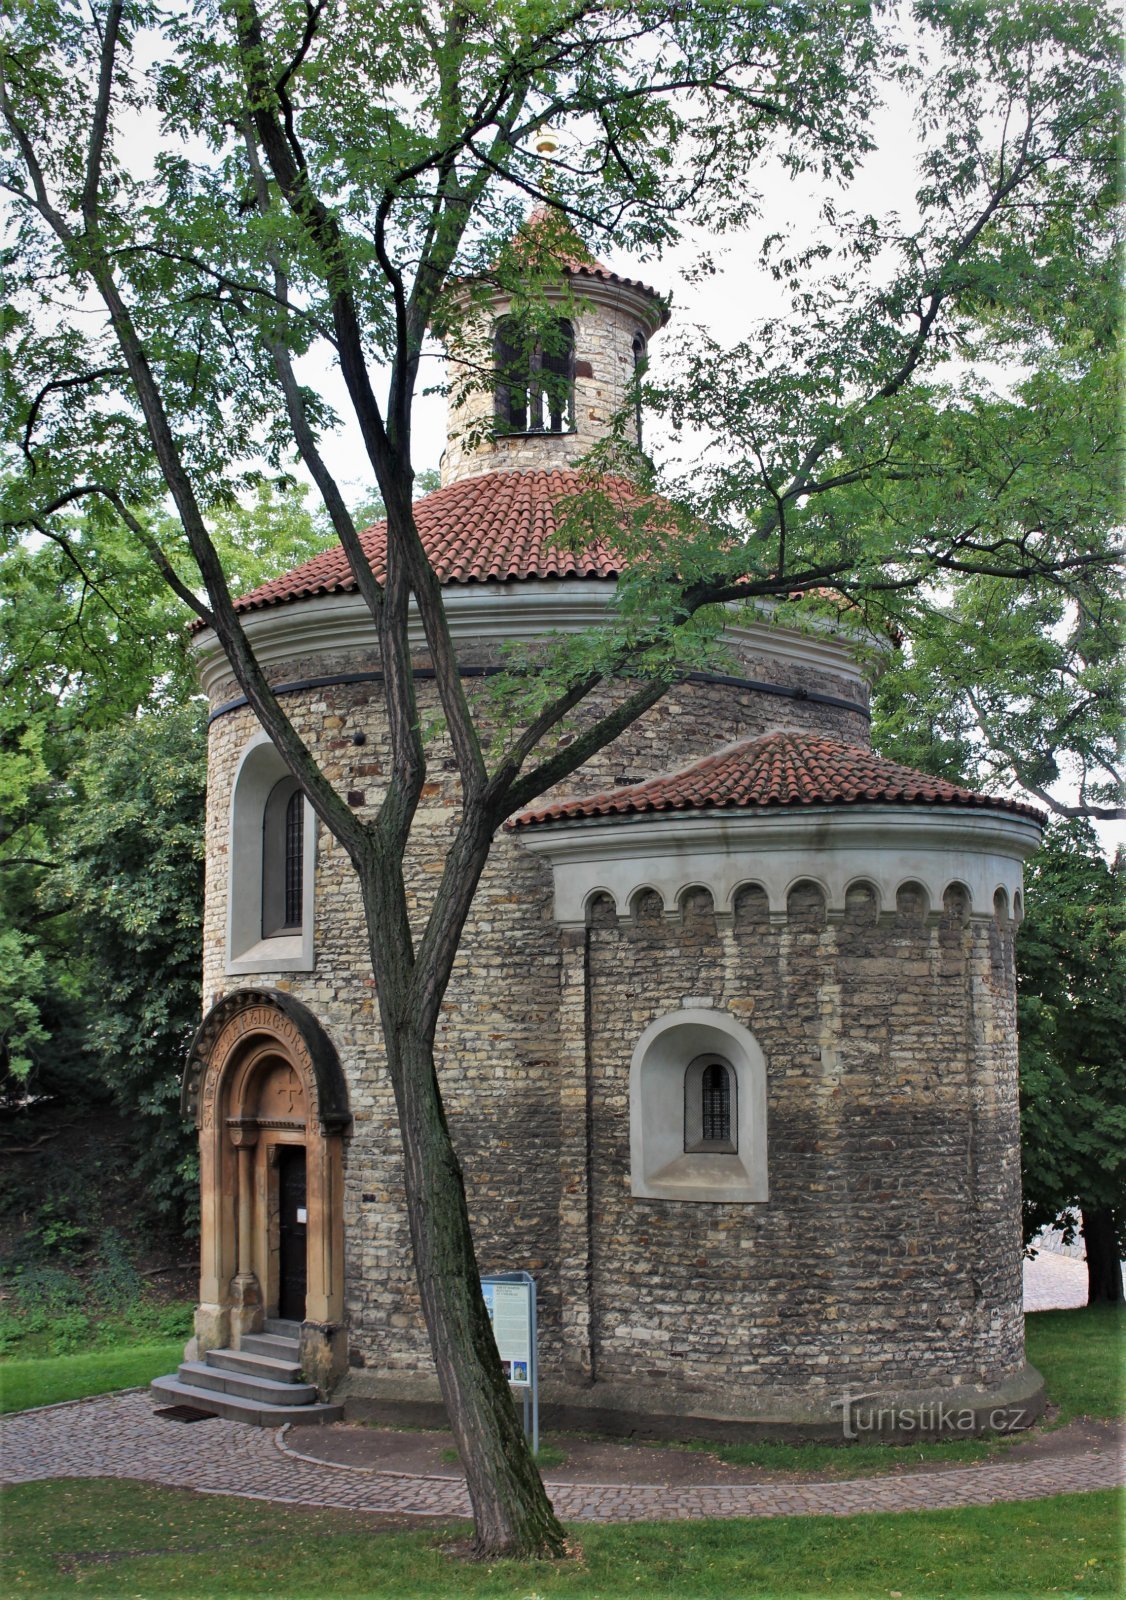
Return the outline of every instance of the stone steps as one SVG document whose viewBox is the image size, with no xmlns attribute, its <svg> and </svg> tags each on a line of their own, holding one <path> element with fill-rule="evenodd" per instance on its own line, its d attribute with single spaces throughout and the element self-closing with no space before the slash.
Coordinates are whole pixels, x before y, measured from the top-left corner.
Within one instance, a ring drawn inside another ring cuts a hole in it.
<svg viewBox="0 0 1126 1600">
<path fill-rule="evenodd" d="M 291 1421 L 302 1425 L 337 1422 L 343 1417 L 343 1406 L 327 1404 L 289 1406 L 269 1405 L 259 1401 L 203 1389 L 180 1381 L 176 1376 L 155 1379 L 150 1386 L 155 1396 L 165 1404 L 186 1404 L 219 1417 L 260 1427 L 277 1427 Z"/>
<path fill-rule="evenodd" d="M 259 1399 L 270 1404 L 290 1406 L 303 1406 L 317 1402 L 315 1387 L 300 1381 L 284 1380 L 225 1370 L 219 1365 L 205 1362 L 183 1362 L 178 1369 L 179 1380 L 183 1383 L 249 1399 Z"/>
<path fill-rule="evenodd" d="M 343 1406 L 317 1402 L 315 1387 L 304 1382 L 300 1369 L 298 1326 L 275 1320 L 267 1321 L 265 1333 L 243 1336 L 240 1349 L 209 1350 L 202 1361 L 184 1361 L 176 1374 L 158 1378 L 150 1385 L 156 1398 L 190 1406 L 214 1415 L 262 1427 L 275 1427 L 287 1422 L 328 1423 L 343 1417 Z"/>
<path fill-rule="evenodd" d="M 299 1343 L 297 1339 L 267 1332 L 260 1334 L 243 1334 L 240 1344 L 240 1351 L 286 1361 L 299 1360 Z"/>
<path fill-rule="evenodd" d="M 206 1359 L 210 1365 L 234 1373 L 270 1378 L 282 1383 L 297 1383 L 302 1381 L 300 1364 L 296 1359 L 282 1360 L 242 1350 L 221 1349 L 208 1352 Z"/>
</svg>

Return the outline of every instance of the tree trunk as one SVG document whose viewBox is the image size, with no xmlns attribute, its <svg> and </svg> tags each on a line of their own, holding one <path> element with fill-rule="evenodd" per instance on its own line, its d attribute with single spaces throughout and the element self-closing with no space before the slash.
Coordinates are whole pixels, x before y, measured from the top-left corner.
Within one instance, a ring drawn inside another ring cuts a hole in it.
<svg viewBox="0 0 1126 1600">
<path fill-rule="evenodd" d="M 1109 1209 L 1090 1209 L 1083 1207 L 1082 1212 L 1083 1233 L 1086 1247 L 1088 1275 L 1088 1304 L 1122 1304 L 1124 1300 L 1122 1267 L 1114 1215 Z"/>
<path fill-rule="evenodd" d="M 432 1040 L 410 1024 L 396 1026 L 388 1014 L 387 996 L 381 995 L 388 1063 L 399 1109 L 408 1215 L 421 1302 L 445 1406 L 466 1475 L 475 1521 L 474 1554 L 481 1558 L 555 1556 L 564 1554 L 565 1532 L 555 1516 L 532 1457 L 500 1361 L 481 1291 L 460 1166 L 450 1138 L 435 1073 Z"/>
</svg>

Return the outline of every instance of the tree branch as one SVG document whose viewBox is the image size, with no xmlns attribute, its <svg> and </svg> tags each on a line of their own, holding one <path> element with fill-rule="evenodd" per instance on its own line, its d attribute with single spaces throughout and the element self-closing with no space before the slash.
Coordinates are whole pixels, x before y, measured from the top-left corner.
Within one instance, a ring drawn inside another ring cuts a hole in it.
<svg viewBox="0 0 1126 1600">
<path fill-rule="evenodd" d="M 123 10 L 122 0 L 111 0 L 107 10 L 102 42 L 97 95 L 92 120 L 80 209 L 88 232 L 97 228 L 101 174 L 110 113 L 115 61 Z"/>
</svg>

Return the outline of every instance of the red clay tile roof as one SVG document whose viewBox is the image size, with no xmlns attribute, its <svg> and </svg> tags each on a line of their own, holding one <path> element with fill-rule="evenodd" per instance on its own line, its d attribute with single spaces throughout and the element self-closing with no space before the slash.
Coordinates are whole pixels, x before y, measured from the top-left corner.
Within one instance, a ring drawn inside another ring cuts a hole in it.
<svg viewBox="0 0 1126 1600">
<path fill-rule="evenodd" d="M 569 234 L 574 244 L 573 253 L 566 254 L 559 247 L 554 252 L 561 268 L 573 276 L 587 276 L 635 289 L 655 301 L 661 308 L 660 327 L 669 321 L 669 306 L 667 297 L 638 279 L 619 274 L 598 261 L 560 217 L 545 205 L 534 208 L 520 231 L 525 236 L 546 229 L 562 242 Z"/>
<path fill-rule="evenodd" d="M 670 312 L 667 300 L 655 289 L 640 280 L 617 273 L 596 260 L 585 262 L 576 259 L 562 263 L 572 276 L 597 278 L 612 283 L 635 289 L 654 300 L 661 308 L 659 327 L 665 326 L 669 320 Z"/>
<path fill-rule="evenodd" d="M 508 828 L 523 828 L 560 821 L 678 811 L 855 805 L 863 804 L 968 806 L 1021 813 L 1043 822 L 1042 812 L 1024 803 L 971 791 L 881 758 L 866 748 L 812 734 L 781 732 L 740 741 L 677 772 L 592 797 L 566 800 L 521 814 L 508 823 Z"/>
<path fill-rule="evenodd" d="M 414 508 L 417 526 L 430 562 L 443 585 L 567 578 L 602 579 L 617 577 L 624 568 L 624 558 L 599 539 L 577 552 L 553 540 L 557 529 L 556 503 L 586 487 L 588 482 L 577 470 L 499 471 L 458 481 L 417 501 Z M 236 600 L 236 611 L 247 612 L 317 596 L 355 592 L 356 584 L 342 548 L 337 545 Z M 366 556 L 379 579 L 384 577 L 386 560 L 386 523 L 377 523 L 360 534 Z M 599 488 L 622 510 L 645 499 L 638 490 L 625 479 L 599 478 Z"/>
</svg>

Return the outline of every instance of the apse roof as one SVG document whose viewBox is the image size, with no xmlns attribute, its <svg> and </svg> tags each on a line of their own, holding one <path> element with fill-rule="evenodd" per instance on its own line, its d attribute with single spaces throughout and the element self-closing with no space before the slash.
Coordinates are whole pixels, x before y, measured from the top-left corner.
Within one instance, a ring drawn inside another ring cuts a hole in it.
<svg viewBox="0 0 1126 1600">
<path fill-rule="evenodd" d="M 751 811 L 769 807 L 805 808 L 871 804 L 975 807 L 1012 812 L 1044 821 L 1041 811 L 1020 801 L 982 794 L 886 760 L 866 748 L 819 735 L 796 732 L 779 732 L 742 740 L 679 770 L 639 783 L 592 796 L 566 799 L 521 813 L 509 822 L 508 828 L 528 828 L 553 823 L 611 817 L 707 810 Z"/>
</svg>

